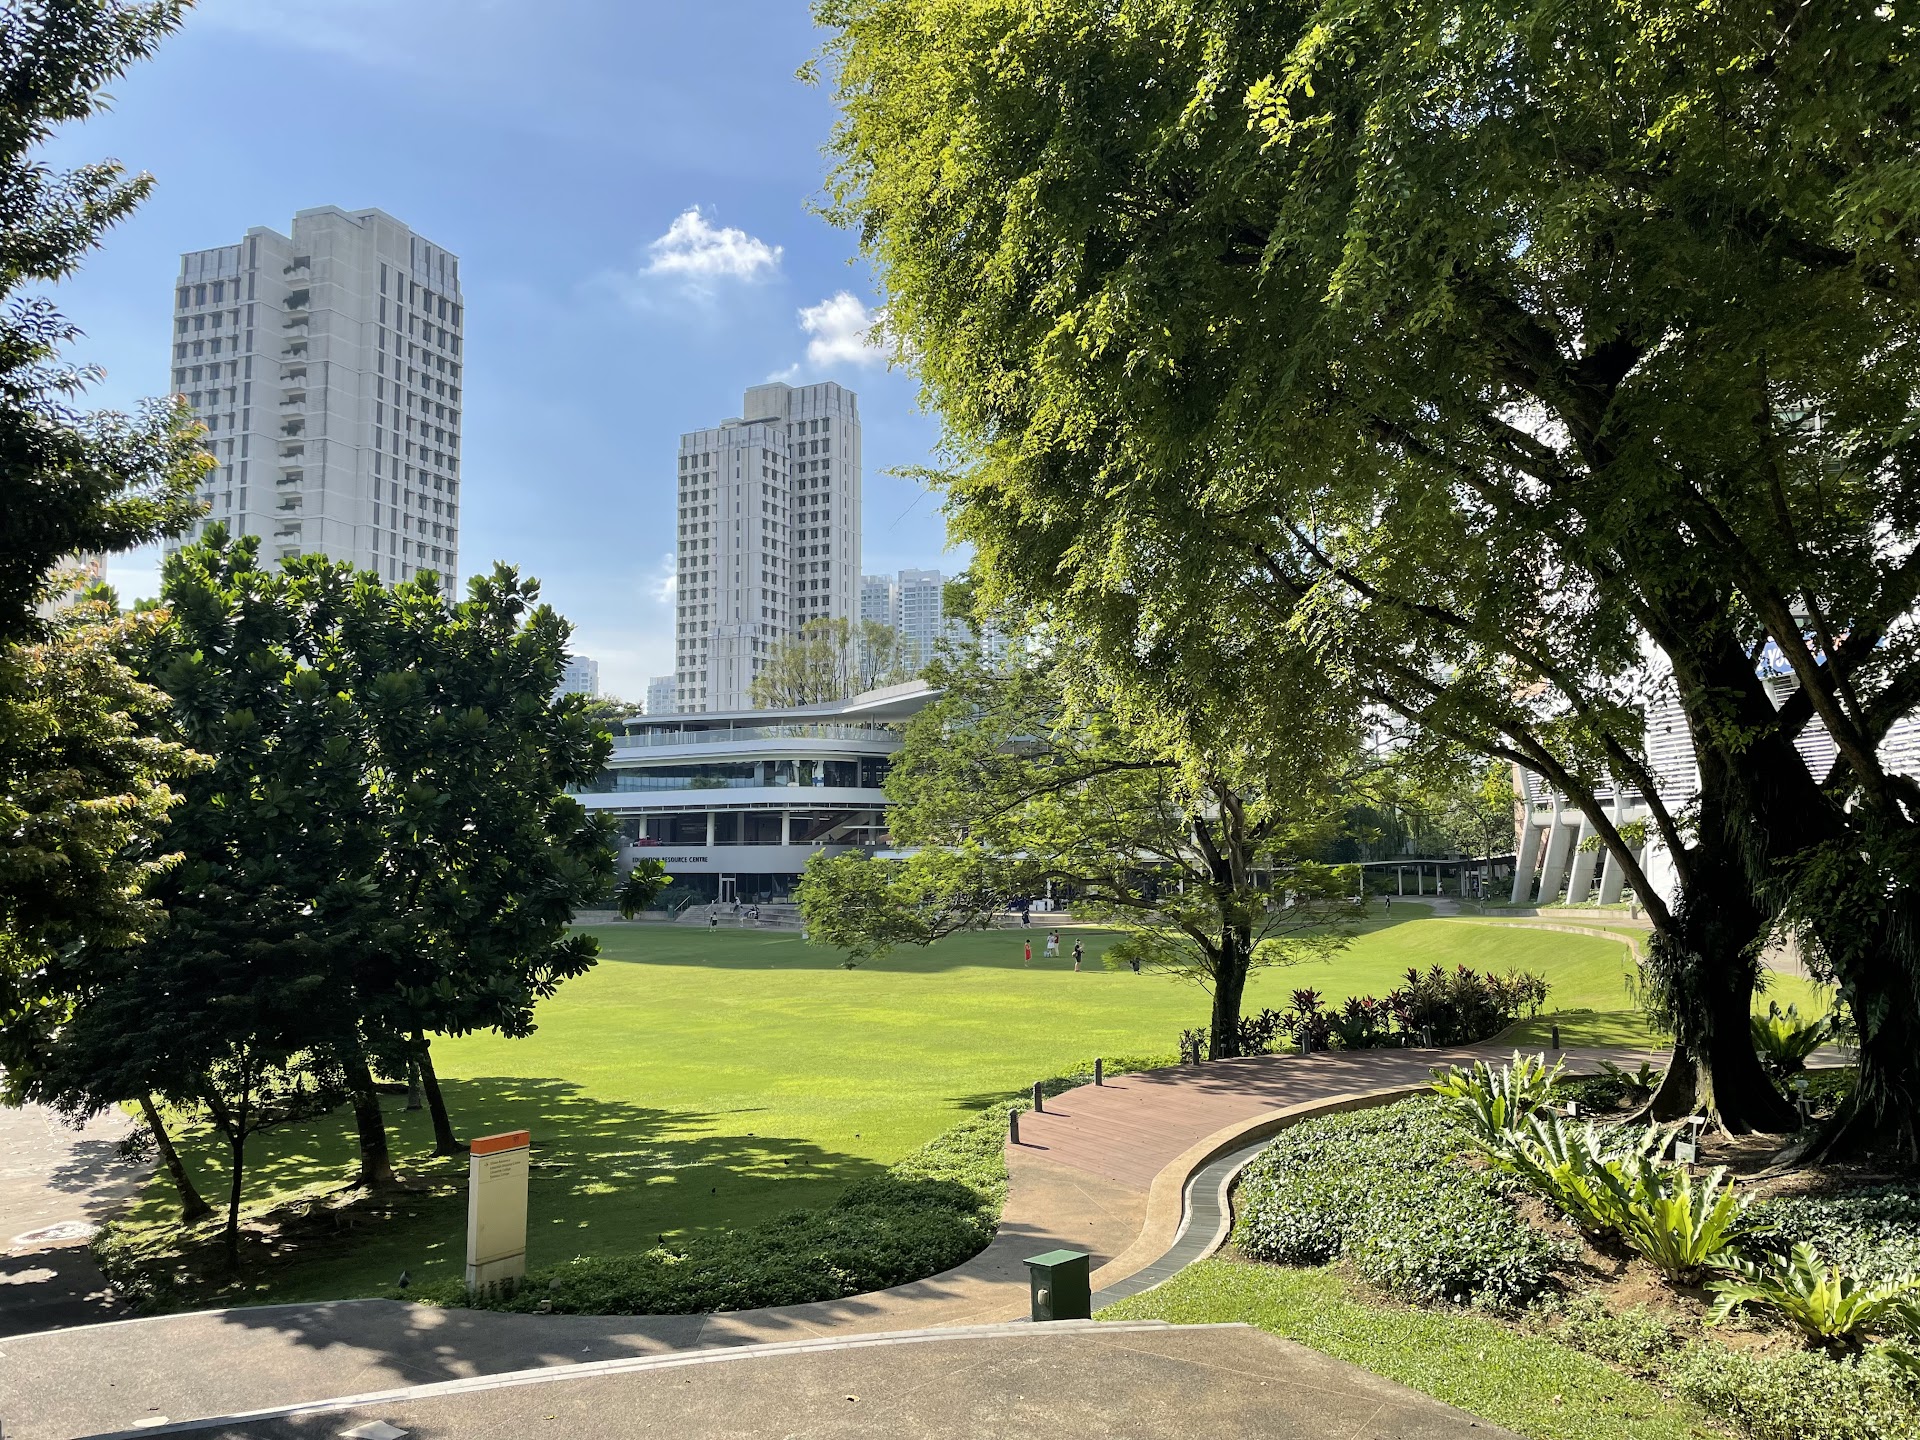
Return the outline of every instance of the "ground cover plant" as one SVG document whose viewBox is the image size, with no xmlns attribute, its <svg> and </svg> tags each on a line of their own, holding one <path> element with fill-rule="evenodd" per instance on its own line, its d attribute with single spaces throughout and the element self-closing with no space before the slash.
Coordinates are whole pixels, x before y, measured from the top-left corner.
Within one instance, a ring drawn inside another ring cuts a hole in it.
<svg viewBox="0 0 1920 1440">
<path fill-rule="evenodd" d="M 1189 986 L 1100 965 L 1110 936 L 1081 930 L 1088 956 L 1081 974 L 1065 959 L 1022 966 L 1022 945 L 1045 931 L 966 934 L 850 971 L 793 933 L 620 924 L 600 927 L 601 964 L 542 1004 L 535 1033 L 519 1041 L 479 1035 L 435 1044 L 446 1101 L 462 1137 L 524 1127 L 532 1130 L 531 1263 L 538 1268 L 582 1255 L 627 1255 L 822 1207 L 1008 1091 L 1092 1059 L 1160 1051 L 1195 1001 Z M 248 1264 L 237 1279 L 193 1279 L 166 1304 L 295 1300 L 385 1293 L 404 1270 L 418 1287 L 458 1275 L 463 1246 L 465 1158 L 436 1158 L 430 1120 L 393 1092 L 382 1096 L 403 1189 L 371 1207 L 342 1195 L 355 1163 L 351 1115 L 342 1112 L 261 1135 L 247 1214 Z M 1307 978 L 1330 999 L 1385 989 L 1410 965 L 1475 963 L 1540 970 L 1554 978 L 1556 1001 L 1597 1011 L 1626 1004 L 1617 945 L 1584 937 L 1476 927 L 1398 905 L 1365 925 L 1338 962 L 1256 975 L 1253 1005 L 1284 1004 L 1288 990 Z M 172 1273 L 199 1232 L 179 1227 L 170 1188 L 151 1186 L 116 1228 L 114 1243 L 134 1270 Z M 211 1186 L 220 1156 L 206 1134 L 181 1135 L 183 1161 Z"/>
<path fill-rule="evenodd" d="M 1247 1320 L 1358 1361 L 1529 1435 L 1661 1434 L 1633 1397 L 1651 1392 L 1682 1397 L 1690 1434 L 1702 1419 L 1755 1440 L 1895 1440 L 1920 1427 L 1920 1280 L 1897 1269 L 1920 1248 L 1920 1192 L 1896 1183 L 1861 1186 L 1854 1171 L 1754 1178 L 1768 1158 L 1759 1148 L 1725 1140 L 1720 1155 L 1747 1174 L 1736 1182 L 1724 1165 L 1686 1167 L 1663 1159 L 1679 1128 L 1619 1123 L 1652 1090 L 1656 1076 L 1624 1071 L 1565 1081 L 1536 1056 L 1505 1066 L 1478 1065 L 1437 1077 L 1435 1096 L 1307 1122 L 1281 1135 L 1243 1175 L 1236 1204 L 1236 1258 L 1272 1264 L 1204 1267 L 1111 1313 L 1185 1320 Z M 1470 1336 L 1480 1364 L 1554 1375 L 1550 1390 L 1449 1373 L 1444 1358 Z M 1586 1389 L 1572 1414 L 1559 1377 L 1591 1373 L 1573 1350 L 1629 1373 Z M 1845 1080 L 1819 1074 L 1815 1111 L 1844 1102 Z M 1451 1290 L 1417 1282 L 1452 1266 Z M 1832 1193 L 1754 1195 L 1814 1183 Z M 1876 1267 L 1862 1262 L 1873 1248 L 1888 1257 Z"/>
</svg>

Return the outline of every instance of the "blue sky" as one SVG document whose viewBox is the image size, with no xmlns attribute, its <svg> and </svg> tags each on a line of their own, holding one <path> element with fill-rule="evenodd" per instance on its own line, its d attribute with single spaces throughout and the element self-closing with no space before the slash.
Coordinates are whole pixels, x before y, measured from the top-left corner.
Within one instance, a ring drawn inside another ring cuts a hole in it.
<svg viewBox="0 0 1920 1440">
<path fill-rule="evenodd" d="M 671 669 L 672 476 L 678 434 L 738 412 L 741 389 L 768 378 L 837 379 L 860 392 L 864 423 L 864 570 L 960 564 L 945 548 L 937 498 L 883 471 L 930 462 L 938 427 L 917 408 L 914 384 L 859 342 L 875 296 L 851 238 L 809 211 L 826 176 L 831 100 L 793 77 L 820 43 L 799 0 L 202 0 L 180 34 L 115 86 L 111 113 L 63 133 L 49 158 L 64 164 L 108 155 L 157 177 L 154 195 L 58 293 L 62 308 L 86 332 L 72 356 L 107 369 L 95 401 L 118 408 L 166 388 L 171 284 L 182 251 L 235 242 L 255 224 L 286 230 L 296 209 L 325 204 L 383 208 L 461 257 L 468 326 L 461 552 L 468 574 L 500 558 L 543 580 L 544 595 L 577 625 L 576 649 L 601 661 L 603 688 L 640 700 L 645 675 Z M 108 562 L 125 599 L 153 592 L 158 555 L 138 552 Z"/>
</svg>

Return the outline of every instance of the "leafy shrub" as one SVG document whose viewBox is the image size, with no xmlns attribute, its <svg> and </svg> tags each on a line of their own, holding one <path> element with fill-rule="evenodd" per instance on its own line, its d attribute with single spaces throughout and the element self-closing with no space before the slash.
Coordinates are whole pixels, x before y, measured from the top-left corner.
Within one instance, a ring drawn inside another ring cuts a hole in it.
<svg viewBox="0 0 1920 1440">
<path fill-rule="evenodd" d="M 1920 1193 L 1897 1186 L 1868 1187 L 1838 1196 L 1787 1196 L 1763 1200 L 1750 1207 L 1748 1221 L 1765 1238 L 1776 1238 L 1784 1246 L 1807 1243 L 1823 1257 L 1864 1282 L 1874 1282 L 1920 1271 Z"/>
<path fill-rule="evenodd" d="M 1547 1100 L 1564 1067 L 1564 1060 L 1548 1068 L 1543 1054 L 1527 1057 L 1515 1050 L 1510 1062 L 1496 1072 L 1488 1062 L 1476 1061 L 1465 1069 L 1452 1067 L 1436 1072 L 1431 1086 L 1441 1098 L 1441 1108 L 1483 1145 L 1496 1145 L 1511 1130 Z"/>
<path fill-rule="evenodd" d="M 1610 1082 L 1608 1087 L 1617 1099 L 1629 1099 L 1639 1102 L 1650 1098 L 1657 1089 L 1664 1077 L 1664 1072 L 1654 1067 L 1646 1060 L 1641 1060 L 1636 1070 L 1628 1071 L 1609 1060 L 1603 1059 L 1598 1062 L 1605 1081 Z"/>
<path fill-rule="evenodd" d="M 1698 1188 L 1686 1167 L 1663 1165 L 1643 1156 L 1619 1162 L 1630 1178 L 1615 1191 L 1613 1200 L 1621 1208 L 1616 1227 L 1623 1241 L 1676 1283 L 1696 1283 L 1709 1268 L 1728 1267 L 1735 1259 L 1734 1244 L 1742 1223 L 1745 1201 L 1726 1180 L 1724 1167 L 1716 1167 Z M 1615 1173 L 1610 1165 L 1602 1174 L 1611 1180 Z"/>
<path fill-rule="evenodd" d="M 1516 971 L 1504 977 L 1480 974 L 1463 965 L 1450 972 L 1436 964 L 1424 972 L 1409 967 L 1401 987 L 1385 997 L 1399 1031 L 1410 1037 L 1430 1037 L 1433 1044 L 1445 1046 L 1475 1043 L 1495 1035 L 1519 1018 L 1523 1011 L 1536 1013 L 1552 987 L 1543 977 Z"/>
<path fill-rule="evenodd" d="M 830 1300 L 915 1280 L 951 1268 L 978 1253 L 993 1236 L 1007 1189 L 1003 1153 L 1008 1111 L 1026 1107 L 1019 1102 L 991 1107 L 934 1139 L 880 1174 L 854 1184 L 831 1207 L 788 1214 L 751 1229 L 718 1233 L 629 1255 L 583 1257 L 536 1271 L 510 1296 L 472 1296 L 457 1279 L 417 1292 L 408 1298 L 487 1309 L 595 1314 L 693 1313 Z M 1079 1082 L 1059 1079 L 1042 1087 L 1051 1093 Z"/>
<path fill-rule="evenodd" d="M 1744 1305 L 1777 1315 L 1800 1330 L 1807 1337 L 1831 1350 L 1857 1350 L 1874 1337 L 1920 1339 L 1920 1276 L 1912 1275 L 1870 1282 L 1860 1281 L 1831 1265 L 1823 1264 L 1810 1246 L 1795 1243 L 1784 1263 L 1737 1259 L 1731 1264 L 1736 1278 L 1711 1285 L 1716 1300 L 1708 1318 L 1719 1324 Z"/>
<path fill-rule="evenodd" d="M 1920 1386 L 1893 1364 L 1876 1355 L 1840 1361 L 1816 1352 L 1752 1354 L 1699 1343 L 1683 1351 L 1663 1375 L 1678 1393 L 1731 1422 L 1753 1440 L 1909 1440 L 1920 1431 Z"/>
<path fill-rule="evenodd" d="M 1184 1029 L 1178 1039 L 1181 1064 L 1196 1065 L 1206 1059 L 1209 1053 L 1210 1027 Z"/>
<path fill-rule="evenodd" d="M 1841 1363 L 1819 1351 L 1754 1356 L 1711 1343 L 1686 1344 L 1680 1333 L 1661 1318 L 1638 1307 L 1612 1314 L 1596 1297 L 1576 1297 L 1552 1316 L 1552 1333 L 1559 1341 L 1639 1375 L 1659 1379 L 1754 1440 L 1906 1440 L 1920 1431 L 1920 1384 L 1884 1357 L 1871 1355 L 1859 1362 Z"/>
<path fill-rule="evenodd" d="M 1332 1036 L 1345 1051 L 1385 1046 L 1391 1043 L 1391 1013 L 1383 1002 L 1371 996 L 1348 997 L 1340 1011 L 1330 1014 L 1328 1018 Z"/>
<path fill-rule="evenodd" d="M 1615 1127 L 1603 1130 L 1589 1122 L 1580 1128 L 1567 1124 L 1558 1116 L 1531 1116 L 1520 1126 L 1481 1144 L 1493 1167 L 1512 1176 L 1553 1204 L 1590 1236 L 1617 1231 L 1625 1224 L 1628 1194 L 1632 1184 L 1630 1165 L 1650 1157 L 1665 1145 L 1666 1133 L 1654 1128 Z"/>
<path fill-rule="evenodd" d="M 1332 1021 L 1318 992 L 1308 987 L 1292 991 L 1289 1007 L 1282 1020 L 1285 1029 L 1295 1045 L 1310 1051 L 1326 1050 L 1333 1031 Z"/>
<path fill-rule="evenodd" d="M 1468 1135 L 1431 1100 L 1419 1099 L 1377 1109 L 1321 1117 L 1285 1130 L 1245 1171 L 1239 1185 L 1235 1242 L 1253 1259 L 1290 1264 L 1318 1264 L 1349 1255 L 1364 1278 L 1403 1299 L 1474 1301 L 1500 1306 L 1519 1306 L 1545 1289 L 1568 1247 L 1530 1228 L 1512 1212 L 1490 1177 L 1458 1161 Z"/>
<path fill-rule="evenodd" d="M 1824 1018 L 1802 1021 L 1795 1005 L 1790 1005 L 1783 1011 L 1777 1001 L 1770 1002 L 1768 1015 L 1750 1017 L 1753 1041 L 1762 1061 L 1776 1078 L 1783 1078 L 1804 1069 L 1806 1060 L 1829 1036 L 1829 1024 Z"/>
</svg>

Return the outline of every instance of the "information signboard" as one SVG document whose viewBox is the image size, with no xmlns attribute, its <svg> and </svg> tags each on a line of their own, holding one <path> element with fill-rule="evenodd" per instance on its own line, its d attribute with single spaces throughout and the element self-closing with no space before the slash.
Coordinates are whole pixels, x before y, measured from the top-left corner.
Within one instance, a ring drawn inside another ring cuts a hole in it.
<svg viewBox="0 0 1920 1440">
<path fill-rule="evenodd" d="M 524 1277 L 526 1266 L 527 1205 L 530 1132 L 522 1130 L 475 1139 L 470 1150 L 469 1204 L 466 1279 L 471 1288 Z"/>
</svg>

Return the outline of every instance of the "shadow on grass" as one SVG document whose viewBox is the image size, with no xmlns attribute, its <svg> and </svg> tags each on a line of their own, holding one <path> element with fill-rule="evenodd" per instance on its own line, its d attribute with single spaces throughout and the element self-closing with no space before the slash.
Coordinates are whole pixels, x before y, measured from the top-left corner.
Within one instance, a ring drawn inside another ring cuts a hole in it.
<svg viewBox="0 0 1920 1440">
<path fill-rule="evenodd" d="M 551 1078 L 485 1077 L 442 1082 L 462 1138 L 523 1127 L 533 1134 L 529 1189 L 529 1266 L 539 1267 L 576 1257 L 642 1251 L 667 1238 L 747 1226 L 791 1210 L 829 1204 L 849 1185 L 885 1167 L 788 1136 L 715 1134 L 716 1113 L 669 1111 L 598 1099 L 574 1082 Z M 399 1097 L 384 1097 L 401 1190 L 372 1198 L 350 1189 L 357 1156 L 350 1109 L 265 1134 L 248 1182 L 248 1217 L 261 1261 L 234 1278 L 211 1273 L 166 1298 L 166 1308 L 277 1303 L 396 1294 L 403 1271 L 415 1287 L 458 1278 L 464 1271 L 467 1160 L 433 1157 L 431 1126 L 423 1112 L 406 1112 Z M 130 1215 L 143 1249 L 161 1255 L 189 1240 L 196 1251 L 211 1248 L 217 1224 L 179 1232 L 171 1188 L 160 1179 Z M 217 1141 L 198 1131 L 182 1138 L 182 1149 L 210 1196 L 219 1193 Z"/>
</svg>

